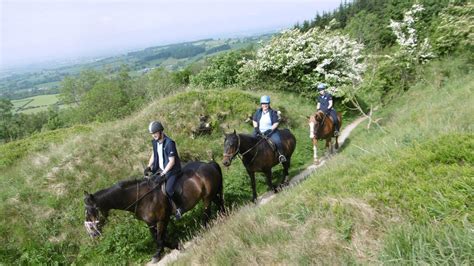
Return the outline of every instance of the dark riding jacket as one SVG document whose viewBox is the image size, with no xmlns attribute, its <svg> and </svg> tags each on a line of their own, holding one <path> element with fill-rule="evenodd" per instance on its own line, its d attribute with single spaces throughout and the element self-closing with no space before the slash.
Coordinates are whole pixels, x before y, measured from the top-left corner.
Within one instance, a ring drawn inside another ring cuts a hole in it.
<svg viewBox="0 0 474 266">
<path fill-rule="evenodd" d="M 177 151 L 175 142 L 172 139 L 165 135 L 164 137 L 163 146 L 163 165 L 165 168 L 169 161 L 170 156 L 171 157 L 175 157 L 175 163 L 168 173 L 173 174 L 179 174 L 181 171 L 181 165 L 179 156 Z M 159 165 L 158 144 L 158 140 L 153 139 L 152 141 L 154 158 L 152 170 L 153 173 L 156 173 L 159 169 Z"/>
<path fill-rule="evenodd" d="M 324 112 L 324 113 L 328 113 L 329 110 L 330 112 L 329 105 L 329 101 L 333 100 L 332 97 L 333 96 L 329 93 L 325 92 L 324 95 L 320 95 L 318 96 L 318 100 L 320 104 L 320 110 Z M 331 108 L 332 110 L 334 106 L 332 106 Z"/>
<path fill-rule="evenodd" d="M 269 109 L 268 109 L 270 113 L 270 118 L 272 125 L 275 123 L 280 122 L 277 111 L 274 110 L 269 107 Z M 262 116 L 263 111 L 262 108 L 259 108 L 256 112 L 253 117 L 253 121 L 257 122 L 259 128 L 260 124 L 260 120 Z"/>
</svg>

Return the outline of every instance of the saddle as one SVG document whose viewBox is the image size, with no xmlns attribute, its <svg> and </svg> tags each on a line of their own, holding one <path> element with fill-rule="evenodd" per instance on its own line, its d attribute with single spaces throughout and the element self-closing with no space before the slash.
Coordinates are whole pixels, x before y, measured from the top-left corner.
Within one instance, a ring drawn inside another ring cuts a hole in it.
<svg viewBox="0 0 474 266">
<path fill-rule="evenodd" d="M 181 198 L 183 191 L 182 185 L 180 185 L 179 183 L 175 185 L 175 187 L 174 191 L 173 198 L 180 199 L 182 199 Z M 166 196 L 166 182 L 163 182 L 161 185 L 161 190 Z"/>
<path fill-rule="evenodd" d="M 276 144 L 270 139 L 272 138 L 263 135 L 259 137 L 263 139 L 264 139 L 273 151 L 276 152 L 277 148 L 276 149 Z"/>
<path fill-rule="evenodd" d="M 164 176 L 160 176 L 159 173 L 155 173 L 157 174 L 151 176 L 148 180 L 149 181 L 149 185 L 157 189 L 159 188 L 166 196 L 166 177 Z M 182 185 L 178 183 L 176 185 L 175 183 L 174 195 L 172 196 L 181 198 L 183 191 Z"/>
</svg>

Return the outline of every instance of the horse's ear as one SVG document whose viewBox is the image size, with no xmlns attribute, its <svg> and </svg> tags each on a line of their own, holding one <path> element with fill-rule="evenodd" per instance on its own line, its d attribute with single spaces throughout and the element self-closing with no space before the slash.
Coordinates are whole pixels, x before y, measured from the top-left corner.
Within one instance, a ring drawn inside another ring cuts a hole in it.
<svg viewBox="0 0 474 266">
<path fill-rule="evenodd" d="M 84 191 L 84 201 L 85 203 L 90 205 L 94 204 L 95 200 L 94 196 L 91 194 L 90 194 L 86 191 Z"/>
<path fill-rule="evenodd" d="M 233 134 L 236 134 L 236 130 L 234 128 Z"/>
</svg>

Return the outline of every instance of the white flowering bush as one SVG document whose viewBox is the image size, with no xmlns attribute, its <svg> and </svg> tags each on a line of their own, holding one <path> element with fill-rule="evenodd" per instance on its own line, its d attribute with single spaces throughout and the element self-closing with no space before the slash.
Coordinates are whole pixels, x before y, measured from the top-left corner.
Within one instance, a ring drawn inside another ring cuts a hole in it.
<svg viewBox="0 0 474 266">
<path fill-rule="evenodd" d="M 439 23 L 435 25 L 435 29 L 432 40 L 434 48 L 439 55 L 446 55 L 459 50 L 470 51 L 471 55 L 474 50 L 474 4 L 469 2 L 462 6 L 450 6 L 443 10 L 439 15 Z"/>
<path fill-rule="evenodd" d="M 270 78 L 284 81 L 290 85 L 287 89 L 303 92 L 313 92 L 315 85 L 322 82 L 328 84 L 331 92 L 337 96 L 343 96 L 345 91 L 339 88 L 347 84 L 359 83 L 362 79 L 362 75 L 366 67 L 362 53 L 363 45 L 351 39 L 347 36 L 325 30 L 324 31 L 314 28 L 302 33 L 299 29 L 287 30 L 272 38 L 270 42 L 257 51 L 255 59 L 244 59 L 242 68 L 240 69 L 242 81 L 263 80 Z"/>
<path fill-rule="evenodd" d="M 389 26 L 396 37 L 400 48 L 399 52 L 396 54 L 397 60 L 404 60 L 408 69 L 414 64 L 419 63 L 426 63 L 435 56 L 431 51 L 431 45 L 426 37 L 421 43 L 418 39 L 418 36 L 415 25 L 419 19 L 419 15 L 424 9 L 422 5 L 418 4 L 414 4 L 411 9 L 405 12 L 403 20 L 399 22 L 392 20 Z"/>
</svg>

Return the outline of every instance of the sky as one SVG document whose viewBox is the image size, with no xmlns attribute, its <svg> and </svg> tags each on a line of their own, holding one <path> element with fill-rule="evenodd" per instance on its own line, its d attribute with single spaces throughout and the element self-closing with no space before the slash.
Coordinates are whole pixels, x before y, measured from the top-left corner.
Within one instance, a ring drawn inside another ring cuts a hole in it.
<svg viewBox="0 0 474 266">
<path fill-rule="evenodd" d="M 290 27 L 297 22 L 313 19 L 318 12 L 333 11 L 341 2 L 337 0 L 229 0 L 167 0 L 0 0 L 0 68 L 64 59 L 84 57 L 112 55 L 158 45 L 197 40 L 204 38 L 218 38 L 235 37 L 263 33 Z"/>
</svg>

